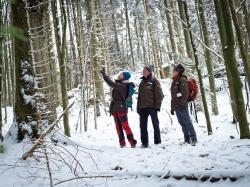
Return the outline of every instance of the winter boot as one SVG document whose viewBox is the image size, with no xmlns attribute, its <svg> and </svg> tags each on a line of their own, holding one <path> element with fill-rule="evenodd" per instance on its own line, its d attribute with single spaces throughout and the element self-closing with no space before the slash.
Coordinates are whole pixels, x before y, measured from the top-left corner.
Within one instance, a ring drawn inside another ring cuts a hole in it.
<svg viewBox="0 0 250 187">
<path fill-rule="evenodd" d="M 137 143 L 136 139 L 135 141 L 134 139 L 132 145 L 131 143 L 131 148 L 135 148 Z"/>
</svg>

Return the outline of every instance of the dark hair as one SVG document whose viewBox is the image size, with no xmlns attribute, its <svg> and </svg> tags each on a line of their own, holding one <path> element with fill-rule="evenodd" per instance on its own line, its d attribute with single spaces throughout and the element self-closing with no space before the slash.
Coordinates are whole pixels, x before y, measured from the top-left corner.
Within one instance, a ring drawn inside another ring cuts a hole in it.
<svg viewBox="0 0 250 187">
<path fill-rule="evenodd" d="M 174 66 L 174 70 L 179 72 L 182 73 L 186 70 L 185 69 L 183 65 L 181 64 L 177 64 L 179 65 Z"/>
</svg>

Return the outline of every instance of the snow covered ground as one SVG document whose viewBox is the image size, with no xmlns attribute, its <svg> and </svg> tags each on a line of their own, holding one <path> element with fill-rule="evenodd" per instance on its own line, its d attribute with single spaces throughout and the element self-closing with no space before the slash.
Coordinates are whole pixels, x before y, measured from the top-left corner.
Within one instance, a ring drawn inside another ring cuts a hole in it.
<svg viewBox="0 0 250 187">
<path fill-rule="evenodd" d="M 177 121 L 176 116 L 169 116 L 168 112 L 170 109 L 170 80 L 161 81 L 165 96 L 162 109 L 159 114 L 162 139 L 162 145 L 153 145 L 153 131 L 151 120 L 149 120 L 149 134 L 150 148 L 144 149 L 139 148 L 140 142 L 139 118 L 135 110 L 128 113 L 130 126 L 138 143 L 138 147 L 131 149 L 128 144 L 126 148 L 119 148 L 118 139 L 112 117 L 103 113 L 98 119 L 98 130 L 94 129 L 93 121 L 90 121 L 88 132 L 83 133 L 75 132 L 75 128 L 78 118 L 80 104 L 76 104 L 70 111 L 70 122 L 72 126 L 72 136 L 69 141 L 59 136 L 59 143 L 53 144 L 48 141 L 47 153 L 51 175 L 55 186 L 72 186 L 77 187 L 88 186 L 123 187 L 131 186 L 136 187 L 205 187 L 217 186 L 222 187 L 234 186 L 245 187 L 250 186 L 250 140 L 240 140 L 235 125 L 231 123 L 232 117 L 228 96 L 224 90 L 218 93 L 219 110 L 220 116 L 211 116 L 213 135 L 207 136 L 205 117 L 203 113 L 198 112 L 199 124 L 193 122 L 198 136 L 198 143 L 196 146 L 186 145 L 179 145 L 183 140 L 181 128 Z M 31 145 L 25 142 L 18 144 L 14 143 L 10 138 L 5 143 L 6 150 L 4 154 L 0 154 L 0 187 L 41 187 L 50 186 L 49 175 L 44 154 L 45 150 L 41 148 L 34 154 L 34 158 L 30 158 L 25 161 L 19 159 Z M 229 178 L 213 183 L 209 181 L 203 182 L 201 180 L 193 181 L 184 179 L 178 180 L 172 177 L 164 180 L 164 175 L 177 176 L 194 176 L 198 177 L 207 176 L 218 177 L 222 176 L 229 177 L 242 177 L 232 183 Z M 11 108 L 8 108 L 9 112 L 8 119 L 8 123 L 3 129 L 5 134 L 12 121 L 12 115 Z M 219 86 L 223 85 L 221 81 L 217 81 Z M 62 156 L 56 156 L 57 153 Z M 69 181 L 63 180 L 73 179 Z"/>
</svg>

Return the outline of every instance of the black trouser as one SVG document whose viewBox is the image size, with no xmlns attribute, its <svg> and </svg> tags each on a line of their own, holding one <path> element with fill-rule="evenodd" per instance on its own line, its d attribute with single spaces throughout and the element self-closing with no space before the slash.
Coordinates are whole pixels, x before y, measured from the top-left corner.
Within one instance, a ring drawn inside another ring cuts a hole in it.
<svg viewBox="0 0 250 187">
<path fill-rule="evenodd" d="M 148 133 L 147 129 L 148 117 L 150 114 L 154 130 L 154 143 L 157 144 L 161 143 L 160 131 L 159 126 L 159 121 L 157 113 L 157 109 L 151 108 L 143 108 L 145 109 L 141 109 L 139 113 L 140 117 L 140 123 L 141 137 L 141 141 L 143 145 L 148 145 Z"/>
</svg>

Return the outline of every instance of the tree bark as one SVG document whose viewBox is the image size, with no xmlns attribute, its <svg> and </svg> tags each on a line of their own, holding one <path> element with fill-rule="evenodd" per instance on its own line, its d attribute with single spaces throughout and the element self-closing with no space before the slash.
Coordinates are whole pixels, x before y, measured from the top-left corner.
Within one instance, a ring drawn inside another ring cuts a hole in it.
<svg viewBox="0 0 250 187">
<path fill-rule="evenodd" d="M 206 98 L 206 95 L 204 87 L 202 75 L 201 70 L 199 66 L 199 63 L 197 50 L 195 45 L 193 41 L 191 27 L 189 21 L 188 11 L 186 2 L 184 2 L 184 13 L 185 13 L 188 26 L 189 35 L 191 44 L 193 51 L 195 63 L 197 74 L 198 72 L 198 75 L 200 87 L 204 109 L 207 125 L 208 136 L 212 134 L 212 129 L 211 122 L 208 109 Z"/>
<path fill-rule="evenodd" d="M 128 12 L 127 4 L 127 0 L 124 0 L 125 14 L 126 22 L 126 26 L 128 34 L 128 37 L 130 49 L 132 61 L 133 68 L 135 71 L 135 67 L 134 56 L 132 44 L 131 33 L 129 21 Z"/>
<path fill-rule="evenodd" d="M 111 13 L 111 20 L 112 18 L 111 23 L 112 21 L 111 26 L 114 33 L 115 47 L 115 51 L 114 58 L 117 58 L 121 60 L 118 60 L 118 63 L 120 64 L 118 64 L 121 68 L 123 65 L 123 59 L 121 57 L 121 51 L 119 42 L 118 37 L 116 22 L 115 14 L 114 12 L 115 8 L 114 10 L 113 0 L 110 0 Z"/>
<path fill-rule="evenodd" d="M 193 59 L 192 48 L 190 40 L 189 32 L 186 28 L 185 24 L 183 23 L 182 25 L 184 34 L 185 42 L 187 56 L 191 59 Z M 180 0 L 177 0 L 179 9 L 180 18 L 185 22 L 187 22 L 187 18 L 185 14 L 184 5 L 184 1 Z"/>
<path fill-rule="evenodd" d="M 210 95 L 212 107 L 212 111 L 214 115 L 218 115 L 218 108 L 216 94 L 216 90 L 214 77 L 213 64 L 211 54 L 207 48 L 205 48 L 205 58 L 208 74 L 210 89 Z M 198 0 L 199 14 L 203 36 L 204 42 L 206 46 L 210 48 L 209 35 L 207 26 L 204 12 L 203 7 L 203 0 Z"/>
<path fill-rule="evenodd" d="M 173 24 L 174 28 L 173 29 L 174 35 L 176 39 L 176 43 L 178 51 L 181 55 L 182 56 L 184 56 L 185 51 L 184 49 L 184 45 L 182 41 L 182 37 L 181 39 L 182 33 L 180 31 L 178 21 L 176 17 L 177 16 L 173 16 Z M 178 14 L 178 8 L 176 4 L 176 0 L 172 0 L 171 2 L 170 0 L 170 5 L 171 11 L 175 13 L 176 14 Z"/>
<path fill-rule="evenodd" d="M 35 83 L 33 70 L 31 60 L 31 56 L 29 52 L 30 48 L 29 47 L 28 34 L 27 30 L 28 26 L 25 5 L 24 1 L 16 1 L 12 3 L 13 26 L 18 28 L 22 30 L 25 38 L 22 39 L 16 36 L 14 37 L 15 57 L 16 93 L 15 95 L 16 97 L 15 102 L 16 100 L 14 111 L 14 121 L 16 121 L 16 125 L 18 128 L 18 138 L 17 136 L 18 141 L 22 141 L 26 134 L 33 138 L 37 138 L 38 136 L 37 130 L 36 111 L 35 107 L 36 103 L 34 96 L 35 96 Z M 32 129 L 32 133 L 30 135 L 26 129 L 28 125 Z M 24 76 L 29 76 L 31 79 L 24 79 Z"/>
<path fill-rule="evenodd" d="M 166 10 L 165 11 L 166 16 L 167 20 L 167 21 L 169 32 L 169 38 L 170 38 L 172 53 L 174 57 L 176 53 L 176 49 L 175 38 L 173 32 L 173 30 L 171 22 L 171 18 L 168 11 Z M 168 7 L 168 5 L 167 0 L 164 0 L 164 5 L 167 9 Z"/>
<path fill-rule="evenodd" d="M 2 47 L 4 36 L 3 30 L 1 28 L 0 33 L 0 144 L 3 139 L 2 132 L 3 123 L 2 120 L 2 72 L 3 74 L 2 70 L 3 62 L 2 51 L 3 51 Z M 3 16 L 2 11 L 3 10 L 2 7 L 2 0 L 0 0 L 0 23 L 1 27 L 3 25 L 2 20 L 3 20 L 2 17 Z"/>
<path fill-rule="evenodd" d="M 225 65 L 226 71 L 228 81 L 230 96 L 231 96 L 230 100 L 231 98 L 230 104 L 231 102 L 231 107 L 233 115 L 233 122 L 236 122 L 238 117 L 237 116 L 236 107 L 235 98 L 235 94 L 233 89 L 231 85 L 232 85 L 233 77 L 229 70 L 227 65 Z M 215 10 L 216 12 L 218 25 L 219 29 L 221 43 L 223 46 L 222 42 L 226 43 L 225 42 L 226 40 L 224 36 L 225 29 L 224 26 L 224 21 L 222 15 L 221 5 L 220 5 L 219 1 L 215 0 L 214 0 Z M 226 45 L 225 43 L 224 46 Z"/>
<path fill-rule="evenodd" d="M 101 80 L 99 71 L 100 69 L 100 65 L 99 63 L 97 53 L 98 55 L 97 47 L 98 43 L 97 41 L 97 37 L 98 37 L 96 32 L 96 20 L 94 16 L 97 16 L 94 14 L 95 10 L 95 6 L 94 2 L 87 2 L 87 17 L 88 27 L 90 35 L 89 38 L 90 36 L 91 55 L 91 65 L 93 73 L 93 85 L 94 83 L 93 89 L 95 86 L 95 92 L 93 92 L 96 103 L 97 101 L 96 108 L 97 116 L 101 115 L 100 114 L 98 104 L 99 106 L 100 101 L 102 101 L 104 97 L 103 84 L 102 80 Z"/>
<path fill-rule="evenodd" d="M 65 57 L 66 37 L 66 29 L 67 25 L 66 14 L 64 6 L 64 1 L 65 0 L 61 1 L 62 5 L 62 16 L 63 20 L 62 31 L 62 41 L 61 41 L 59 33 L 59 21 L 57 15 L 57 10 L 56 1 L 54 0 L 52 0 L 52 12 L 54 23 L 55 21 L 54 26 L 57 50 L 58 57 L 60 69 L 60 74 L 61 92 L 62 96 L 63 110 L 66 110 L 66 109 L 68 106 L 67 84 L 66 75 L 66 66 Z M 65 135 L 70 136 L 71 136 L 70 132 L 69 119 L 69 114 L 67 110 L 66 112 L 65 111 L 63 119 L 64 125 L 64 129 Z M 61 42 L 61 47 L 60 45 Z"/>
<path fill-rule="evenodd" d="M 165 78 L 165 74 L 161 65 L 159 54 L 159 52 L 157 48 L 156 38 L 155 37 L 153 33 L 152 24 L 153 24 L 152 19 L 150 16 L 148 4 L 148 0 L 144 0 L 144 5 L 145 11 L 147 18 L 147 25 L 149 34 L 152 47 L 153 54 L 154 58 L 154 63 L 156 67 L 156 76 L 158 77 Z"/>
<path fill-rule="evenodd" d="M 229 5 L 235 29 L 238 42 L 238 47 L 239 45 L 240 52 L 244 66 L 245 73 L 246 79 L 247 77 L 248 88 L 250 88 L 250 60 L 247 59 L 247 54 L 245 50 L 245 47 L 243 43 L 243 40 L 240 27 L 236 13 L 234 8 L 234 4 L 232 0 L 228 0 Z"/>
<path fill-rule="evenodd" d="M 248 38 L 248 45 L 249 43 L 248 47 L 249 51 L 250 51 L 249 47 L 250 49 L 250 10 L 247 9 L 246 0 L 245 3 L 244 1 L 242 5 L 243 9 L 244 19 L 246 26 Z"/>
<path fill-rule="evenodd" d="M 223 22 L 222 22 L 218 24 L 223 24 L 223 27 L 219 27 L 220 31 L 221 38 L 223 51 L 225 62 L 225 66 L 227 66 L 227 71 L 229 71 L 231 75 L 235 75 L 232 81 L 232 85 L 228 85 L 233 88 L 235 102 L 236 106 L 235 111 L 237 115 L 237 121 L 239 122 L 240 132 L 240 138 L 242 139 L 246 138 L 250 138 L 249 126 L 248 125 L 243 96 L 242 92 L 242 88 L 243 86 L 240 77 L 236 62 L 235 55 L 235 50 L 234 48 L 235 44 L 233 31 L 230 12 L 229 5 L 227 1 L 224 1 L 214 0 L 215 4 L 219 4 L 220 2 L 221 11 L 218 11 L 217 17 L 222 16 Z"/>
</svg>

